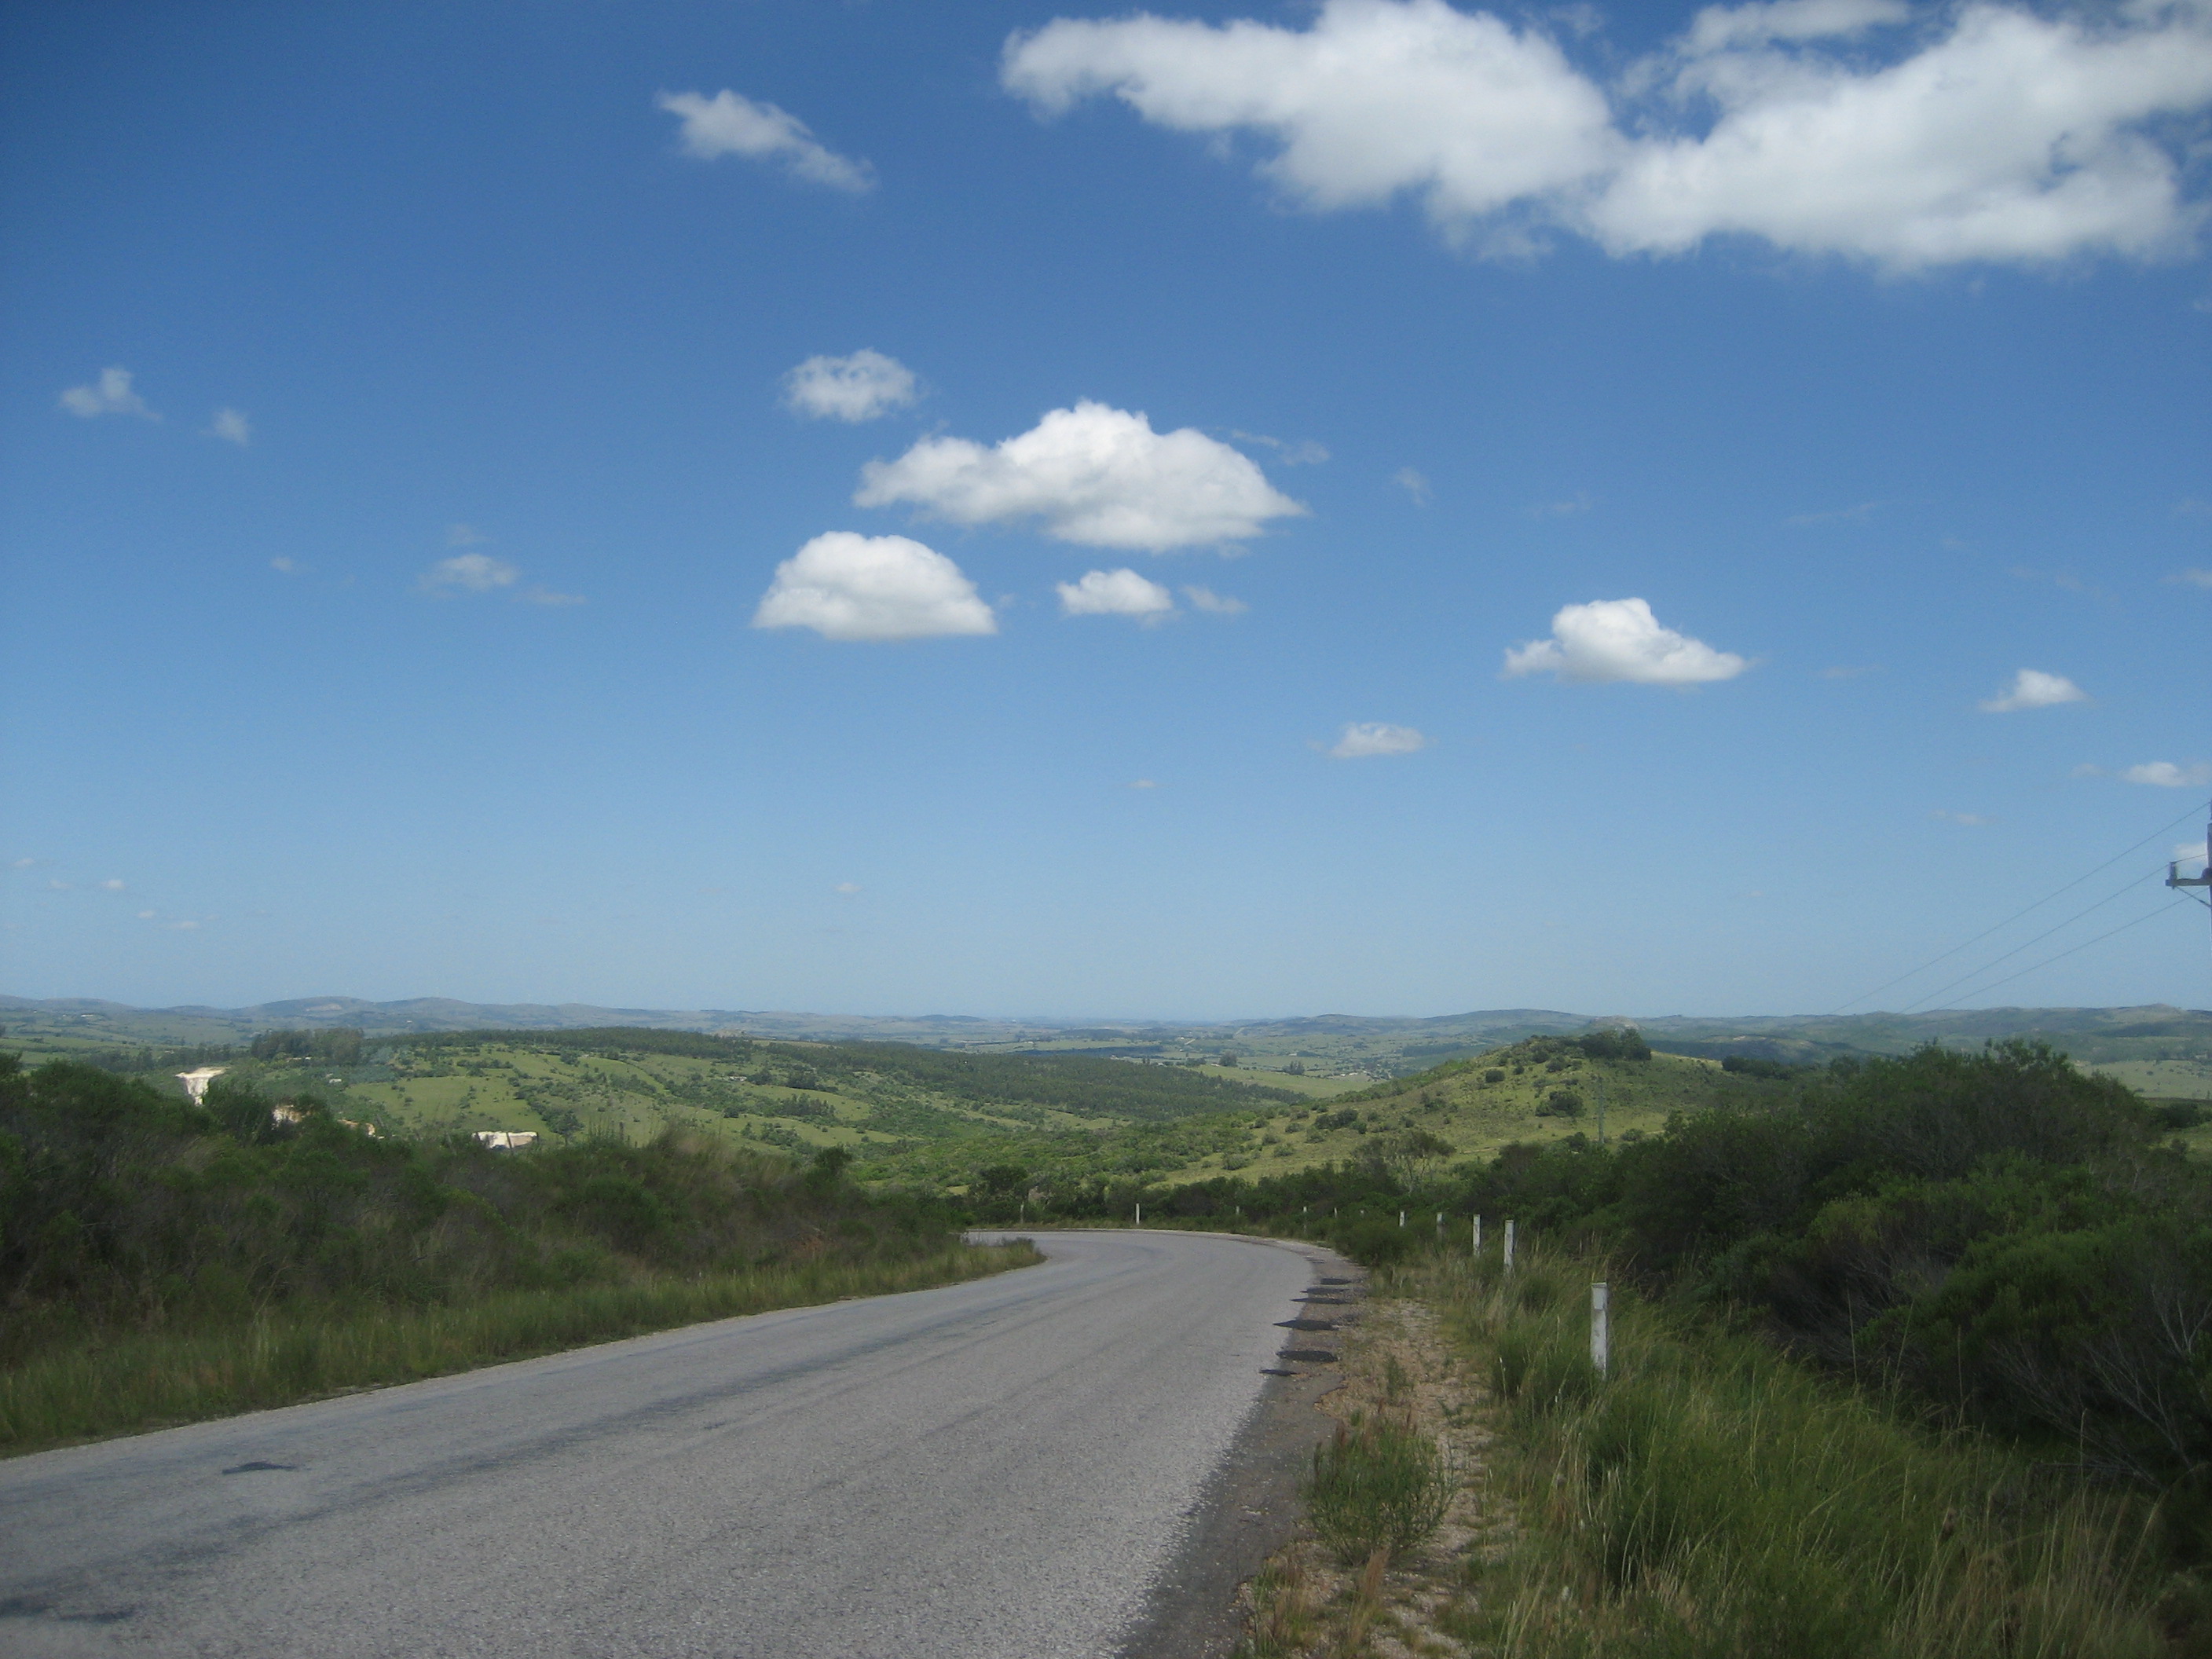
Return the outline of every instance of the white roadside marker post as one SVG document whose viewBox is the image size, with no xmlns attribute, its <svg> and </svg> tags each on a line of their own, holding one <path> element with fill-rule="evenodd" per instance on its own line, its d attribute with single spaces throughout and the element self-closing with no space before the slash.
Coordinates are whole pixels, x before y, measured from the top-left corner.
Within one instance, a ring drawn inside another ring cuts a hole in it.
<svg viewBox="0 0 2212 1659">
<path fill-rule="evenodd" d="M 1506 1221 L 1503 1249 L 1503 1269 L 1508 1275 L 1512 1272 L 1515 1265 L 1516 1241 L 1516 1222 L 1510 1218 Z"/>
<path fill-rule="evenodd" d="M 1399 1213 L 1399 1225 L 1401 1229 L 1405 1228 L 1407 1218 L 1407 1212 L 1401 1208 Z"/>
<path fill-rule="evenodd" d="M 1135 1214 L 1135 1226 L 1141 1228 L 1142 1222 L 1141 1202 L 1136 1204 L 1134 1207 Z"/>
<path fill-rule="evenodd" d="M 1609 1285 L 1605 1280 L 1593 1283 L 1591 1289 L 1591 1355 L 1593 1365 L 1601 1379 L 1607 1377 L 1609 1364 Z"/>
<path fill-rule="evenodd" d="M 1472 1247 L 1471 1255 L 1473 1258 L 1479 1258 L 1482 1249 L 1482 1217 L 1478 1213 L 1472 1218 Z"/>
</svg>

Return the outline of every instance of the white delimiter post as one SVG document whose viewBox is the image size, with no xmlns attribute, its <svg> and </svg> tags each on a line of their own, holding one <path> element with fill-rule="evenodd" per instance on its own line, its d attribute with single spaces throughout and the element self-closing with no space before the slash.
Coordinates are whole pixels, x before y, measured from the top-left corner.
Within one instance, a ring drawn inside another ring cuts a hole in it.
<svg viewBox="0 0 2212 1659">
<path fill-rule="evenodd" d="M 1472 1221 L 1472 1255 L 1479 1258 L 1482 1246 L 1482 1217 L 1478 1213 L 1474 1216 Z"/>
<path fill-rule="evenodd" d="M 1509 1218 L 1505 1224 L 1503 1249 L 1503 1267 L 1504 1271 L 1510 1273 L 1515 1266 L 1516 1222 Z"/>
<path fill-rule="evenodd" d="M 1141 1203 L 1137 1203 L 1134 1207 L 1135 1218 L 1135 1226 L 1141 1227 L 1142 1223 Z"/>
<path fill-rule="evenodd" d="M 1593 1365 L 1601 1379 L 1607 1376 L 1609 1363 L 1609 1285 L 1605 1280 L 1593 1283 L 1591 1289 L 1591 1355 Z"/>
</svg>

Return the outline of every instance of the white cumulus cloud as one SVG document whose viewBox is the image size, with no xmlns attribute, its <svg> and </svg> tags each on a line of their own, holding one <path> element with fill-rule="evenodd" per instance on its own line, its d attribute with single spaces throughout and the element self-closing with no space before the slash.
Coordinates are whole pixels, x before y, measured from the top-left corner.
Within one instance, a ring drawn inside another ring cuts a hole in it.
<svg viewBox="0 0 2212 1659">
<path fill-rule="evenodd" d="M 657 107 L 679 118 L 684 153 L 702 161 L 730 155 L 779 164 L 797 179 L 856 194 L 873 188 L 873 173 L 866 162 L 850 160 L 823 147 L 803 121 L 772 103 L 757 102 L 726 88 L 710 99 L 695 92 L 658 94 Z"/>
<path fill-rule="evenodd" d="M 110 414 L 132 415 L 153 420 L 161 418 L 147 404 L 142 396 L 133 390 L 131 372 L 118 366 L 106 368 L 89 384 L 67 388 L 59 395 L 59 406 L 79 417 L 90 418 Z"/>
<path fill-rule="evenodd" d="M 1422 732 L 1412 727 L 1381 722 L 1349 722 L 1343 728 L 1337 740 L 1326 752 L 1333 758 L 1352 759 L 1413 753 L 1427 746 L 1429 740 Z"/>
<path fill-rule="evenodd" d="M 2066 677 L 2025 668 L 2019 670 L 2011 684 L 1996 696 L 1978 703 L 1982 712 L 1995 713 L 2017 712 L 2086 701 L 2087 694 Z"/>
<path fill-rule="evenodd" d="M 854 503 L 867 507 L 908 502 L 939 517 L 968 525 L 1036 519 L 1053 538 L 1081 544 L 1153 551 L 1230 542 L 1257 535 L 1269 519 L 1303 514 L 1306 508 L 1269 486 L 1259 466 L 1240 452 L 1190 427 L 1157 434 L 1146 416 L 1087 400 L 1046 413 L 1035 428 L 990 447 L 961 438 L 923 439 L 895 461 L 868 463 Z"/>
<path fill-rule="evenodd" d="M 225 406 L 215 411 L 205 434 L 242 447 L 251 446 L 252 434 L 249 419 L 244 411 Z"/>
<path fill-rule="evenodd" d="M 426 592 L 448 593 L 458 592 L 484 592 L 514 586 L 521 574 L 516 566 L 483 553 L 471 552 L 455 555 L 438 562 L 421 578 L 419 586 Z"/>
<path fill-rule="evenodd" d="M 1054 584 L 1064 616 L 1096 615 L 1126 616 L 1150 623 L 1175 614 L 1175 603 L 1169 590 L 1128 568 L 1089 571 L 1076 582 Z"/>
<path fill-rule="evenodd" d="M 2155 761 L 2124 769 L 2118 775 L 2124 781 L 2132 783 L 2166 787 L 2186 787 L 2201 788 L 2212 784 L 2212 763 L 2199 763 L 2185 767 L 2168 761 Z"/>
<path fill-rule="evenodd" d="M 1510 678 L 1550 672 L 1562 681 L 1585 683 L 1623 682 L 1679 686 L 1731 679 L 1750 665 L 1747 659 L 1661 626 L 1645 599 L 1632 598 L 1565 605 L 1553 617 L 1552 636 L 1507 650 L 1504 674 Z"/>
<path fill-rule="evenodd" d="M 795 367 L 785 376 L 786 402 L 796 412 L 814 418 L 833 418 L 849 422 L 866 422 L 915 402 L 920 392 L 914 372 L 890 356 L 865 348 L 847 356 L 815 356 Z"/>
<path fill-rule="evenodd" d="M 953 561 L 920 543 L 901 536 L 869 537 L 849 532 L 831 532 L 815 537 L 781 565 L 752 621 L 755 628 L 805 627 L 836 641 L 878 641 L 932 636 L 995 634 L 996 617 Z"/>
<path fill-rule="evenodd" d="M 1373 205 L 1410 195 L 1446 234 L 1525 253 L 1548 228 L 1588 235 L 1615 255 L 1685 252 L 1715 235 L 1744 234 L 1796 252 L 1844 254 L 1901 270 L 1968 260 L 2043 262 L 2089 251 L 2149 257 L 2185 246 L 2203 213 L 2183 191 L 2179 137 L 2161 125 L 2212 105 L 2212 12 L 2193 0 L 2139 0 L 2091 21 L 1973 0 L 1925 32 L 1903 30 L 1912 14 L 1896 0 L 1787 0 L 1701 11 L 1685 37 L 1601 86 L 1540 32 L 1437 0 L 1328 0 L 1303 30 L 1242 20 L 1218 26 L 1145 15 L 1102 21 L 1061 19 L 1006 41 L 1001 83 L 1048 115 L 1090 96 L 1116 95 L 1153 124 L 1192 133 L 1254 135 L 1269 148 L 1261 170 L 1291 200 L 1318 211 Z"/>
</svg>

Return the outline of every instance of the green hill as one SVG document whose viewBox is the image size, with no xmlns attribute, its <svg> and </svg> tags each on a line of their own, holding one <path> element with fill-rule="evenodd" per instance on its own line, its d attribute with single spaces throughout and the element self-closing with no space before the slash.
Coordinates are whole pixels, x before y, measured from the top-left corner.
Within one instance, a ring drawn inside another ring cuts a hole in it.
<svg viewBox="0 0 2212 1659">
<path fill-rule="evenodd" d="M 210 1062 L 276 1100 L 313 1096 L 339 1118 L 410 1136 L 523 1129 L 567 1140 L 605 1136 L 642 1144 L 670 1127 L 789 1152 L 842 1144 L 863 1158 L 955 1137 L 1103 1128 L 1297 1103 L 1305 1097 L 1208 1072 L 1074 1054 L 975 1054 L 887 1043 L 777 1043 L 683 1031 L 623 1027 L 553 1031 L 482 1030 L 379 1038 L 342 1029 L 264 1032 L 248 1048 L 80 1050 L 111 1072 L 147 1077 L 170 1095 L 183 1092 L 173 1073 Z"/>
<path fill-rule="evenodd" d="M 1674 1112 L 1790 1097 L 1795 1086 L 1771 1063 L 1733 1072 L 1719 1061 L 1645 1051 L 1604 1030 L 1584 1037 L 1536 1037 L 1331 1100 L 1212 1112 L 1170 1121 L 1093 1127 L 1079 1133 L 1048 1133 L 1034 1127 L 889 1151 L 860 1166 L 862 1176 L 955 1191 L 1007 1182 L 1017 1171 L 1023 1184 L 1049 1192 L 1102 1182 L 1181 1185 L 1233 1174 L 1249 1181 L 1334 1164 L 1379 1161 L 1407 1171 L 1489 1157 L 1508 1143 L 1543 1144 L 1578 1134 L 1595 1139 L 1601 1122 L 1608 1139 L 1632 1139 L 1656 1133 Z"/>
</svg>

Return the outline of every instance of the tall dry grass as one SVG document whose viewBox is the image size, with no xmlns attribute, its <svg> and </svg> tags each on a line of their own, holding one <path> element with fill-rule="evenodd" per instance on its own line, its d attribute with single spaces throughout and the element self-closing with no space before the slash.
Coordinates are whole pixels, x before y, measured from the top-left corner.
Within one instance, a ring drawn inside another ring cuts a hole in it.
<svg viewBox="0 0 2212 1659">
<path fill-rule="evenodd" d="M 1614 1291 L 1611 1376 L 1601 1382 L 1589 1358 L 1589 1286 L 1602 1263 L 1538 1255 L 1508 1279 L 1491 1263 L 1433 1261 L 1387 1273 L 1379 1291 L 1419 1297 L 1445 1311 L 1458 1339 L 1488 1368 L 1500 1432 L 1492 1489 L 1515 1510 L 1516 1541 L 1479 1573 L 1478 1607 L 1450 1634 L 1513 1659 L 2149 1659 L 2174 1654 L 2154 1610 L 2160 1587 L 2148 1561 L 2151 1505 L 2052 1472 L 1972 1434 L 1937 1432 L 1904 1419 L 1880 1401 L 1807 1372 L 1755 1336 L 1727 1333 Z"/>
<path fill-rule="evenodd" d="M 1002 1246 L 955 1244 L 936 1253 L 885 1261 L 819 1261 L 634 1283 L 505 1291 L 453 1305 L 340 1310 L 295 1303 L 252 1322 L 206 1332 L 99 1335 L 66 1350 L 52 1350 L 0 1374 L 0 1455 L 304 1401 L 352 1389 L 403 1382 L 722 1317 L 923 1288 L 981 1276 L 1038 1261 L 1034 1247 L 1023 1241 Z"/>
</svg>

